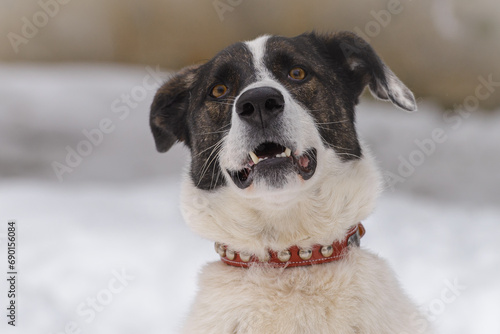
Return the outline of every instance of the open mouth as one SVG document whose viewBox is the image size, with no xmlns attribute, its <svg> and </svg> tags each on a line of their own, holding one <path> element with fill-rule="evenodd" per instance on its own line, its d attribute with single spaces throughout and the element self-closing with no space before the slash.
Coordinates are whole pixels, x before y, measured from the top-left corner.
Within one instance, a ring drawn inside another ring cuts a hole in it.
<svg viewBox="0 0 500 334">
<path fill-rule="evenodd" d="M 271 178 L 274 183 L 278 177 L 284 178 L 289 171 L 294 171 L 300 175 L 304 180 L 308 180 L 314 175 L 317 164 L 317 154 L 315 148 L 307 150 L 301 155 L 297 156 L 292 153 L 292 149 L 276 143 L 270 142 L 261 143 L 255 150 L 249 152 L 249 158 L 245 167 L 238 171 L 228 171 L 233 181 L 239 188 L 244 189 L 251 185 L 256 175 L 266 178 Z"/>
</svg>

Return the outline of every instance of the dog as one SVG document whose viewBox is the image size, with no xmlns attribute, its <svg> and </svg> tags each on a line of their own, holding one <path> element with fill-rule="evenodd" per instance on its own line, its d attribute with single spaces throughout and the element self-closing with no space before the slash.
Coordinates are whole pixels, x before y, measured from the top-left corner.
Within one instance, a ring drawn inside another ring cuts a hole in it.
<svg viewBox="0 0 500 334">
<path fill-rule="evenodd" d="M 390 101 L 402 110 L 415 111 L 416 104 L 413 94 L 380 59 L 369 44 L 350 31 L 326 34 L 310 32 L 292 38 L 266 35 L 251 41 L 232 44 L 204 64 L 186 67 L 169 79 L 157 92 L 151 105 L 150 124 L 157 150 L 165 153 L 178 141 L 189 147 L 191 159 L 182 187 L 181 208 L 185 221 L 194 232 L 214 242 L 222 261 L 206 264 L 200 275 L 198 292 L 182 333 L 250 333 L 254 334 L 329 333 L 429 333 L 427 323 L 401 288 L 394 274 L 383 259 L 358 246 L 365 229 L 360 223 L 372 212 L 381 187 L 381 179 L 371 154 L 358 137 L 355 125 L 355 108 L 366 85 L 376 98 Z"/>
</svg>

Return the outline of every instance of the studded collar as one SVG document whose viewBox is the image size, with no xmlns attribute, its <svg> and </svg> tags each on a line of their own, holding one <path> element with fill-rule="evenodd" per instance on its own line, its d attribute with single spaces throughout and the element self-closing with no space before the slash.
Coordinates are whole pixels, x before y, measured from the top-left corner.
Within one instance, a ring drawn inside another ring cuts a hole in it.
<svg viewBox="0 0 500 334">
<path fill-rule="evenodd" d="M 302 249 L 297 246 L 293 246 L 287 249 L 278 252 L 271 250 L 266 258 L 261 260 L 257 256 L 249 254 L 236 252 L 226 245 L 215 242 L 215 250 L 220 256 L 222 261 L 228 265 L 238 267 L 248 268 L 253 265 L 264 265 L 281 268 L 286 268 L 319 264 L 336 261 L 344 258 L 347 254 L 349 246 L 354 246 L 359 247 L 361 238 L 365 233 L 365 228 L 360 222 L 349 230 L 343 240 L 336 241 L 328 245 L 315 245 L 308 249 Z"/>
</svg>

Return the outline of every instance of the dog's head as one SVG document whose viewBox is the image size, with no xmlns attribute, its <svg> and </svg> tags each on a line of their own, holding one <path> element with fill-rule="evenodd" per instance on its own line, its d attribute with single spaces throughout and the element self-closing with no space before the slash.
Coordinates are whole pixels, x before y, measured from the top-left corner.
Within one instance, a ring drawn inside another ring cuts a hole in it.
<svg viewBox="0 0 500 334">
<path fill-rule="evenodd" d="M 264 36 L 250 42 L 234 44 L 225 49 L 204 65 L 185 68 L 160 88 L 153 102 L 151 112 L 151 127 L 159 152 L 165 152 L 177 141 L 185 143 L 192 153 L 190 174 L 195 186 L 203 190 L 215 190 L 220 187 L 236 186 L 241 192 L 256 193 L 297 187 L 313 179 L 326 151 L 337 155 L 340 162 L 362 158 L 362 153 L 354 125 L 354 108 L 366 84 L 377 98 L 391 101 L 401 108 L 412 111 L 416 108 L 413 95 L 380 59 L 366 42 L 351 33 L 342 33 L 331 36 L 321 36 L 311 33 L 292 38 Z"/>
<path fill-rule="evenodd" d="M 183 142 L 191 151 L 190 180 L 197 191 L 210 192 L 230 191 L 235 197 L 249 198 L 276 197 L 290 198 L 307 191 L 314 191 L 335 174 L 340 175 L 353 167 L 352 163 L 364 158 L 355 128 L 354 108 L 366 85 L 377 98 L 390 101 L 400 108 L 410 111 L 417 109 L 413 94 L 380 59 L 366 42 L 352 33 L 345 32 L 327 36 L 310 33 L 291 38 L 272 36 L 264 36 L 250 42 L 239 43 L 229 46 L 203 65 L 187 67 L 179 72 L 159 89 L 152 104 L 150 122 L 157 149 L 164 153 L 176 142 Z"/>
</svg>

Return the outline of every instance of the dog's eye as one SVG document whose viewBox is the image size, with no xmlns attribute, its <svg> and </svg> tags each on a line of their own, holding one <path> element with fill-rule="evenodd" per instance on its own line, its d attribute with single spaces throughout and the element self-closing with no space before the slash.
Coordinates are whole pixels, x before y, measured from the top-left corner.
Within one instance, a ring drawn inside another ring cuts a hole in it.
<svg viewBox="0 0 500 334">
<path fill-rule="evenodd" d="M 228 89 L 227 86 L 226 86 L 222 84 L 216 84 L 212 89 L 210 95 L 215 98 L 219 98 L 223 96 L 227 93 Z"/>
<path fill-rule="evenodd" d="M 299 81 L 304 80 L 306 76 L 306 74 L 305 70 L 299 67 L 295 67 L 291 69 L 289 73 L 289 77 L 294 80 Z"/>
</svg>

